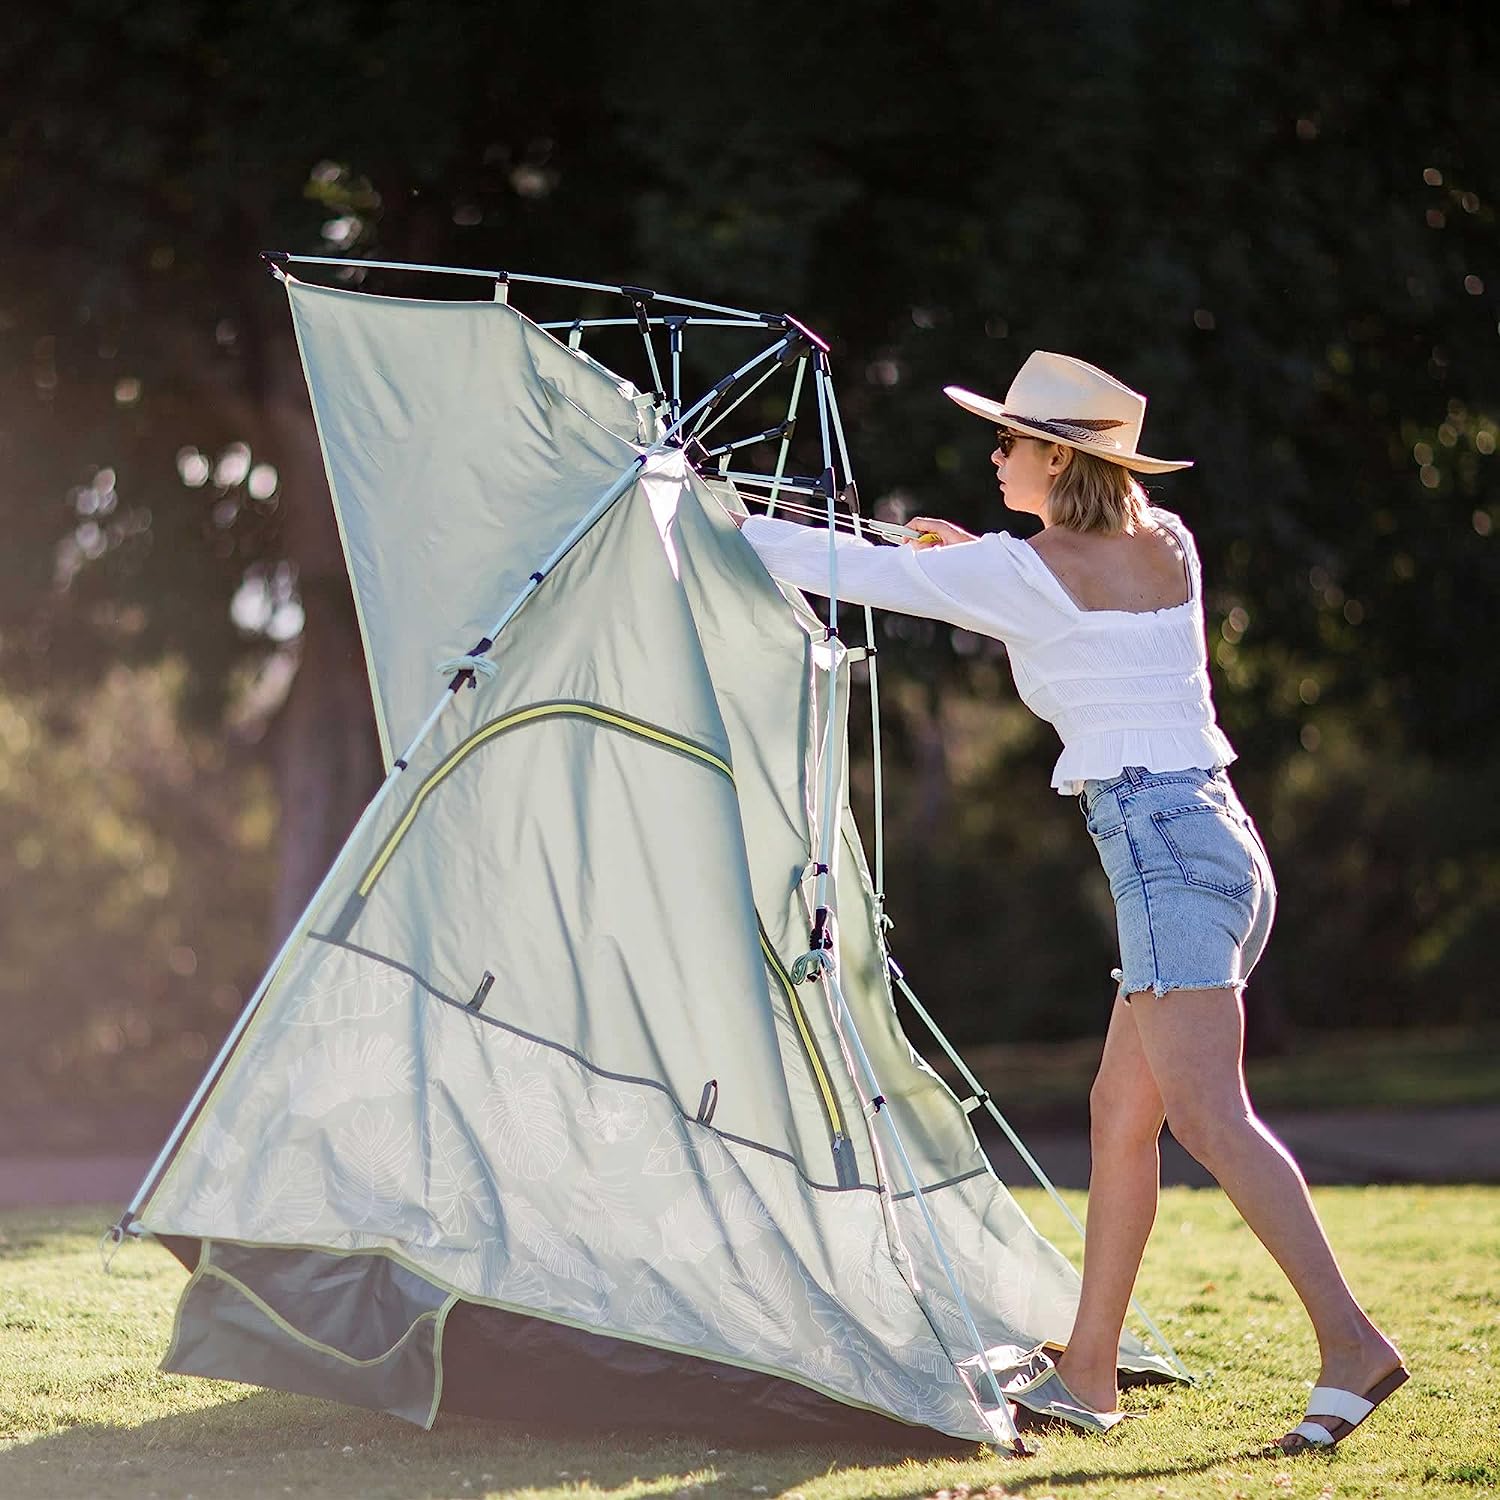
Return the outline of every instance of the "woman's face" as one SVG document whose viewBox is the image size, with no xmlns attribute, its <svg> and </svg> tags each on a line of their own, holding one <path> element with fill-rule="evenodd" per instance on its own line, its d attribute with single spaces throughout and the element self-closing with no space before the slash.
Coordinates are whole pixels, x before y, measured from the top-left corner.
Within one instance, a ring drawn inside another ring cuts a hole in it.
<svg viewBox="0 0 1500 1500">
<path fill-rule="evenodd" d="M 1045 521 L 1047 497 L 1055 479 L 1070 458 L 1064 445 L 1032 437 L 1001 427 L 998 431 L 999 441 L 991 456 L 1006 507 L 1015 511 L 1037 515 Z"/>
</svg>

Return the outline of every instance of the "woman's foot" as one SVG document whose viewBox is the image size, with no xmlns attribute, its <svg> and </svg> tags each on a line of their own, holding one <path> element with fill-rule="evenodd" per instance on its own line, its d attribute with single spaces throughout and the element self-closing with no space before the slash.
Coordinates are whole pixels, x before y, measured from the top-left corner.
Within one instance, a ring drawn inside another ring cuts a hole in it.
<svg viewBox="0 0 1500 1500">
<path fill-rule="evenodd" d="M 1392 1343 L 1372 1326 L 1364 1335 L 1344 1345 L 1326 1347 L 1323 1351 L 1322 1365 L 1317 1383 L 1319 1387 L 1338 1389 L 1360 1393 L 1373 1387 L 1403 1364 L 1402 1356 Z"/>
<path fill-rule="evenodd" d="M 1054 1356 L 1054 1364 L 1063 1382 L 1079 1401 L 1096 1412 L 1105 1413 L 1118 1409 L 1118 1391 L 1116 1381 L 1116 1367 L 1112 1359 L 1105 1367 L 1090 1365 L 1074 1356 L 1070 1349 L 1065 1349 Z"/>
<path fill-rule="evenodd" d="M 1373 1385 L 1360 1392 L 1330 1387 L 1315 1388 L 1311 1394 L 1303 1421 L 1292 1431 L 1268 1446 L 1266 1456 L 1289 1456 L 1313 1449 L 1328 1449 L 1340 1442 L 1351 1433 L 1410 1378 L 1403 1364 L 1397 1366 Z"/>
</svg>

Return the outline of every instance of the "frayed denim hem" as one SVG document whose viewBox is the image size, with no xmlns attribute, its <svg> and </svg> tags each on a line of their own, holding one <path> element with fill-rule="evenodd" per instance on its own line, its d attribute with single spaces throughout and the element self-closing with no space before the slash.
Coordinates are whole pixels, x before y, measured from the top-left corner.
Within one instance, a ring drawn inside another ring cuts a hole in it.
<svg viewBox="0 0 1500 1500">
<path fill-rule="evenodd" d="M 1126 986 L 1121 969 L 1116 968 L 1111 971 L 1111 977 L 1119 986 L 1120 998 L 1128 1004 L 1131 994 L 1152 992 L 1158 999 L 1173 991 L 1223 989 L 1232 990 L 1239 997 L 1248 983 L 1244 979 L 1225 981 L 1190 981 L 1186 982 L 1168 981 L 1153 978 L 1151 982 Z"/>
</svg>

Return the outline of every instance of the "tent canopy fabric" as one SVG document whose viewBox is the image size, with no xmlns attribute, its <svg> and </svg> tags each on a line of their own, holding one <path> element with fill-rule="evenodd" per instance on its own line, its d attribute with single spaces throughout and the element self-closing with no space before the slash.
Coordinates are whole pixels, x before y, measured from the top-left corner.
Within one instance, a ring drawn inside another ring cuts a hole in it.
<svg viewBox="0 0 1500 1500">
<path fill-rule="evenodd" d="M 849 663 L 803 602 L 772 581 L 732 523 L 733 487 L 703 479 L 680 446 L 663 446 L 636 392 L 502 303 L 404 302 L 287 282 L 359 611 L 390 774 L 387 795 L 357 829 L 137 1217 L 194 1260 L 166 1367 L 332 1396 L 430 1425 L 444 1401 L 444 1336 L 455 1310 L 522 1316 L 538 1338 L 571 1327 L 650 1363 L 665 1355 L 748 1374 L 830 1410 L 863 1409 L 960 1438 L 1003 1435 L 971 1335 L 1000 1363 L 1070 1330 L 1079 1279 L 997 1180 L 958 1101 L 906 1042 L 892 1006 L 878 907 L 842 781 Z M 469 650 L 559 542 L 623 476 L 621 495 L 546 576 L 488 653 L 496 671 L 457 688 L 405 765 L 395 759 L 444 689 L 438 665 Z M 792 981 L 813 913 L 808 879 L 830 784 L 837 844 L 826 877 L 838 983 Z M 1162 1375 L 1171 1367 L 1127 1337 L 1122 1364 Z M 897 1169 L 882 1129 L 897 1133 L 921 1194 Z M 873 1100 L 856 1050 L 880 1081 Z"/>
</svg>

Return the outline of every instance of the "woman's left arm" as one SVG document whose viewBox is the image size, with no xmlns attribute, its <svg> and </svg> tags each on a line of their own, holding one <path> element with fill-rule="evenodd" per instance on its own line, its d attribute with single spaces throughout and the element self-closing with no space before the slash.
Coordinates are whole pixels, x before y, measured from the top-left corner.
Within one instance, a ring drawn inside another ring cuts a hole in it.
<svg viewBox="0 0 1500 1500">
<path fill-rule="evenodd" d="M 1046 603 L 1024 579 L 1003 535 L 993 534 L 972 541 L 942 546 L 877 546 L 852 536 L 836 535 L 837 595 L 842 600 L 938 620 L 1001 639 L 1022 641 L 1039 637 L 1048 627 Z M 824 529 L 763 517 L 750 517 L 741 530 L 773 577 L 818 594 L 830 594 L 829 533 Z"/>
</svg>

